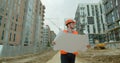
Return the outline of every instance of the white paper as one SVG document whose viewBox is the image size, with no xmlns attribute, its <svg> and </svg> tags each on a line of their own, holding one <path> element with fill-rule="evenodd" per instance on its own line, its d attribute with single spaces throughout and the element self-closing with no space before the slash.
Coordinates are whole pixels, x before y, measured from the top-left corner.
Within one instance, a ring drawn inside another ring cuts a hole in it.
<svg viewBox="0 0 120 63">
<path fill-rule="evenodd" d="M 87 47 L 86 47 L 89 43 L 88 39 L 88 35 L 77 35 L 68 33 L 60 32 L 54 40 L 56 44 L 54 46 L 54 50 L 64 50 L 68 52 L 72 52 L 70 53 L 77 51 L 86 51 L 87 49 Z"/>
</svg>

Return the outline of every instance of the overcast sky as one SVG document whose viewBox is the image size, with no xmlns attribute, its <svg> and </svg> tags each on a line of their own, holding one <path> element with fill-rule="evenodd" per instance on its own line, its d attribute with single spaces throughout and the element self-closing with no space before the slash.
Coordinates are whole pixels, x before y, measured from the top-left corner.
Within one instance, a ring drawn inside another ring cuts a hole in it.
<svg viewBox="0 0 120 63">
<path fill-rule="evenodd" d="M 51 30 L 55 31 L 55 33 L 58 33 L 59 31 L 57 27 L 55 26 L 57 25 L 59 27 L 62 29 L 64 29 L 64 21 L 66 18 L 70 18 L 74 19 L 75 13 L 79 2 L 80 3 L 95 3 L 99 1 L 100 0 L 41 0 L 43 4 L 43 6 L 44 4 L 46 8 L 45 11 L 45 22 L 44 20 L 45 25 L 49 25 Z M 52 20 L 53 23 L 51 23 Z M 57 24 L 55 25 L 53 24 Z"/>
</svg>

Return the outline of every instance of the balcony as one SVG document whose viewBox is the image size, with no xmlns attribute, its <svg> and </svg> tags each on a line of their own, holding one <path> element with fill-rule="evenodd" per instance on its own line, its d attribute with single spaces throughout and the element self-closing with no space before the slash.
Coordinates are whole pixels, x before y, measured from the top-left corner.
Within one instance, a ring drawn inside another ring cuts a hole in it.
<svg viewBox="0 0 120 63">
<path fill-rule="evenodd" d="M 42 17 L 45 17 L 44 13 L 43 15 L 42 13 Z"/>
<path fill-rule="evenodd" d="M 108 31 L 106 32 L 110 32 L 116 30 L 120 28 L 120 26 L 115 26 L 114 28 L 106 30 Z"/>
<path fill-rule="evenodd" d="M 41 19 L 44 21 L 44 18 Z"/>
<path fill-rule="evenodd" d="M 115 9 L 112 7 L 110 8 L 107 10 L 106 10 L 104 14 L 106 15 L 113 11 Z"/>
<path fill-rule="evenodd" d="M 120 26 L 115 26 L 114 30 L 115 29 L 119 29 L 120 27 Z"/>
<path fill-rule="evenodd" d="M 41 29 L 44 29 L 44 27 L 41 27 Z"/>
<path fill-rule="evenodd" d="M 11 46 L 16 46 L 20 44 L 16 42 L 15 42 L 9 42 L 10 47 Z"/>
<path fill-rule="evenodd" d="M 107 0 L 102 0 L 102 3 L 105 4 L 109 1 Z"/>
<path fill-rule="evenodd" d="M 45 9 L 45 6 L 43 4 L 43 9 Z"/>
<path fill-rule="evenodd" d="M 45 23 L 41 22 L 42 25 L 45 25 L 43 24 Z"/>
<path fill-rule="evenodd" d="M 3 15 L 4 13 L 4 9 L 2 8 L 0 8 L 0 15 Z"/>
<path fill-rule="evenodd" d="M 115 21 L 115 22 L 119 22 L 120 20 L 120 18 Z"/>
<path fill-rule="evenodd" d="M 24 43 L 24 46 L 28 46 L 28 44 L 26 43 Z"/>
<path fill-rule="evenodd" d="M 106 24 L 108 26 L 114 24 L 114 22 L 110 22 Z"/>
</svg>

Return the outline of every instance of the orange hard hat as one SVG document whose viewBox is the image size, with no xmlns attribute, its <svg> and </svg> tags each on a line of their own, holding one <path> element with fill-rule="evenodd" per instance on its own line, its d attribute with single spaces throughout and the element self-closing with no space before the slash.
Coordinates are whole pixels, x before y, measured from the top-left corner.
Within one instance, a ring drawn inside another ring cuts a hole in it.
<svg viewBox="0 0 120 63">
<path fill-rule="evenodd" d="M 75 23 L 73 19 L 67 19 L 65 22 L 66 25 L 70 23 L 74 23 L 75 25 L 76 21 Z"/>
</svg>

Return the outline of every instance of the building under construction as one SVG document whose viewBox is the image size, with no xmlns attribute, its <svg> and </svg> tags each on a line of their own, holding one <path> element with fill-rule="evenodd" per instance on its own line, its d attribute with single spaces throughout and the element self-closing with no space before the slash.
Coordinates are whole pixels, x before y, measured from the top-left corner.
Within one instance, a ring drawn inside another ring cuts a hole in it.
<svg viewBox="0 0 120 63">
<path fill-rule="evenodd" d="M 13 56 L 26 54 L 31 53 L 35 53 L 39 51 L 40 51 L 41 47 L 42 44 L 40 44 L 42 41 L 43 23 L 44 19 L 45 7 L 40 0 L 0 0 L 0 56 Z"/>
<path fill-rule="evenodd" d="M 80 3 L 77 8 L 75 16 L 75 19 L 77 23 L 76 24 L 76 28 L 80 35 L 81 34 L 88 34 L 89 36 L 89 43 L 94 46 L 96 40 L 99 40 L 100 43 L 104 43 L 109 44 L 108 47 L 116 47 L 118 48 L 120 42 L 118 41 L 120 41 L 119 37 L 120 39 L 120 35 L 119 31 L 120 27 L 119 25 L 120 25 L 119 21 L 120 23 L 120 13 L 119 8 L 120 10 L 119 3 L 120 5 L 119 0 L 102 0 L 98 3 L 86 3 L 88 4 L 84 3 L 82 4 Z M 112 42 L 114 43 L 111 43 Z"/>
</svg>

